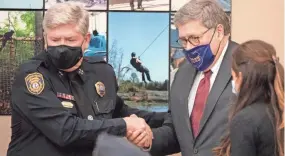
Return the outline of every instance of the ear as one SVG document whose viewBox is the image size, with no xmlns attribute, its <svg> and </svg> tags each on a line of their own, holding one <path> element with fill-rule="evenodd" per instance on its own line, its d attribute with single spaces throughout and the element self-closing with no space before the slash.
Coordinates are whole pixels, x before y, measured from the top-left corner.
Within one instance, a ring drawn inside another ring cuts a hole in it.
<svg viewBox="0 0 285 156">
<path fill-rule="evenodd" d="M 238 80 L 240 84 L 241 84 L 243 80 L 243 76 L 242 72 L 238 72 Z"/>
<path fill-rule="evenodd" d="M 90 42 L 91 36 L 92 35 L 88 32 L 85 37 L 84 40 L 85 38 L 84 44 L 82 48 L 83 48 L 83 53 L 88 47 Z"/>
<path fill-rule="evenodd" d="M 47 39 L 45 31 L 43 34 L 44 42 L 44 49 L 47 50 Z"/>
<path fill-rule="evenodd" d="M 224 36 L 224 26 L 222 24 L 218 24 L 217 29 L 216 27 L 217 36 L 219 40 L 222 40 Z"/>
</svg>

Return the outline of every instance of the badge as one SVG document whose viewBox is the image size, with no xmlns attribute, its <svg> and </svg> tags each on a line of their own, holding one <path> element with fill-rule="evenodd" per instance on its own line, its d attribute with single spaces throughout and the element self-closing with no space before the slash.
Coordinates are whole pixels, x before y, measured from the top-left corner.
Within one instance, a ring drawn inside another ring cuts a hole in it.
<svg viewBox="0 0 285 156">
<path fill-rule="evenodd" d="M 29 74 L 25 77 L 25 79 L 26 86 L 28 90 L 31 94 L 39 95 L 43 90 L 45 85 L 44 83 L 44 79 L 42 74 L 37 72 Z"/>
<path fill-rule="evenodd" d="M 99 81 L 99 82 L 96 83 L 95 86 L 97 93 L 101 96 L 99 97 L 103 97 L 105 94 L 105 87 L 103 83 Z"/>
<path fill-rule="evenodd" d="M 60 102 L 62 103 L 63 107 L 68 108 L 73 108 L 73 104 L 71 102 L 65 101 Z"/>
</svg>

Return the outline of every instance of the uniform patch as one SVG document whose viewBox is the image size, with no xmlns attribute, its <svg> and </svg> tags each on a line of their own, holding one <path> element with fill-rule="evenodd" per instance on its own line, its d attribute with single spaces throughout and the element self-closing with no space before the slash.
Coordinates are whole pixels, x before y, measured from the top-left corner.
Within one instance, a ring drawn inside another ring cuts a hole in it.
<svg viewBox="0 0 285 156">
<path fill-rule="evenodd" d="M 74 105 L 70 102 L 68 101 L 63 101 L 61 102 L 63 106 L 63 107 L 68 108 L 73 108 Z"/>
<path fill-rule="evenodd" d="M 43 90 L 45 86 L 44 81 L 43 75 L 40 73 L 37 72 L 29 74 L 25 77 L 26 86 L 28 90 L 31 94 L 39 95 Z"/>
<path fill-rule="evenodd" d="M 95 86 L 97 94 L 101 96 L 99 97 L 103 97 L 104 96 L 106 91 L 105 92 L 105 87 L 103 83 L 99 81 L 99 82 L 96 83 Z"/>
</svg>

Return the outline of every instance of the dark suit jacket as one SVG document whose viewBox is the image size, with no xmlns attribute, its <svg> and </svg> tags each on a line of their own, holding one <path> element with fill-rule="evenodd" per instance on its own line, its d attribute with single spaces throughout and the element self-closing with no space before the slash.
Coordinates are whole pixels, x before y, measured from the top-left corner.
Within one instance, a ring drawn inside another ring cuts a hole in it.
<svg viewBox="0 0 285 156">
<path fill-rule="evenodd" d="M 236 114 L 233 118 L 230 124 L 230 129 L 231 151 L 231 156 L 280 156 L 276 150 L 277 146 L 275 140 L 275 123 L 273 123 L 273 108 L 268 105 L 271 105 L 263 100 L 259 100 L 251 105 L 246 107 Z M 277 139 L 283 138 L 284 143 L 284 135 Z"/>
<path fill-rule="evenodd" d="M 205 109 L 201 120 L 199 133 L 196 139 L 193 136 L 192 130 L 189 117 L 188 101 L 188 97 L 196 75 L 197 75 L 197 70 L 189 63 L 183 65 L 176 74 L 170 93 L 170 113 L 163 126 L 153 130 L 154 136 L 153 144 L 151 153 L 154 155 L 163 155 L 170 154 L 181 151 L 183 156 L 212 156 L 212 148 L 220 144 L 220 140 L 224 134 L 227 122 L 230 99 L 232 97 L 231 72 L 231 58 L 233 50 L 237 47 L 237 43 L 230 41 L 217 76 L 208 97 Z"/>
</svg>

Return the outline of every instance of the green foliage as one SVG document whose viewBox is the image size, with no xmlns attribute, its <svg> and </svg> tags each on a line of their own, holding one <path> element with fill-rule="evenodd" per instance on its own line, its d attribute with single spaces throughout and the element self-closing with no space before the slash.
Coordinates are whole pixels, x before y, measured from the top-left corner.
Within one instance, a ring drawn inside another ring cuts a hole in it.
<svg viewBox="0 0 285 156">
<path fill-rule="evenodd" d="M 0 34 L 3 34 L 7 32 L 11 29 L 12 29 L 15 31 L 14 36 L 17 37 L 34 37 L 35 35 L 35 12 L 33 11 L 9 11 L 8 14 L 8 18 L 4 20 L 1 24 L 3 24 L 3 25 L 0 29 Z"/>
</svg>

